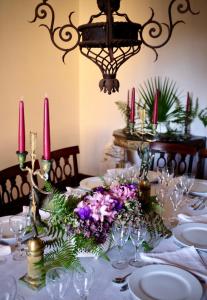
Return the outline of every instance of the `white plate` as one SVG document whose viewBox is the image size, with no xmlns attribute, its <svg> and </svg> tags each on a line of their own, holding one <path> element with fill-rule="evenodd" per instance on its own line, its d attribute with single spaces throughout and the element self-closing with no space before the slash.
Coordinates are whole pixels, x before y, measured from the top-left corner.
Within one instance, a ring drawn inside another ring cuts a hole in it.
<svg viewBox="0 0 207 300">
<path fill-rule="evenodd" d="M 3 216 L 5 217 L 0 217 L 0 222 L 4 223 L 3 224 L 3 235 L 1 239 L 0 240 L 10 245 L 11 245 L 16 243 L 16 239 L 13 232 L 10 230 L 9 219 L 12 216 Z"/>
<path fill-rule="evenodd" d="M 179 268 L 173 266 L 163 265 L 149 265 L 138 269 L 130 276 L 128 281 L 129 289 L 133 299 L 152 300 L 200 300 L 202 296 L 203 291 L 200 283 L 193 275 L 186 271 Z"/>
<path fill-rule="evenodd" d="M 84 179 L 80 181 L 80 187 L 87 190 L 90 190 L 96 187 L 103 186 L 103 179 L 102 181 L 100 177 L 90 177 L 85 179 Z"/>
<path fill-rule="evenodd" d="M 173 234 L 176 241 L 182 245 L 187 246 L 193 246 L 197 249 L 205 251 L 207 251 L 207 224 L 201 223 L 185 223 L 180 225 L 179 225 L 173 229 Z"/>
<path fill-rule="evenodd" d="M 207 195 L 207 180 L 200 180 L 196 179 L 190 191 L 190 193 L 194 195 L 198 195 L 202 196 Z"/>
</svg>

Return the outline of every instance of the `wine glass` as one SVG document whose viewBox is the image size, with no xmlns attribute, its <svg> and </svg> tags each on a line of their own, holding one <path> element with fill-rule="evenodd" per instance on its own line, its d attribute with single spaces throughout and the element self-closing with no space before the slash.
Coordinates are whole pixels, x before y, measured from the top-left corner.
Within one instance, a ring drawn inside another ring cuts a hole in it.
<svg viewBox="0 0 207 300">
<path fill-rule="evenodd" d="M 169 221 L 171 225 L 171 227 L 175 227 L 173 226 L 177 225 L 177 216 L 178 210 L 181 206 L 183 198 L 183 193 L 181 189 L 175 189 L 169 194 L 169 198 L 172 205 L 173 211 L 171 216 L 169 216 Z"/>
<path fill-rule="evenodd" d="M 174 176 L 174 170 L 173 166 L 165 166 L 162 171 L 163 181 L 163 183 L 167 186 L 169 186 Z"/>
<path fill-rule="evenodd" d="M 4 227 L 4 223 L 0 221 L 0 241 L 3 237 Z M 6 258 L 4 256 L 0 255 L 0 264 L 4 264 L 6 262 Z"/>
<path fill-rule="evenodd" d="M 195 175 L 194 175 L 190 173 L 188 173 L 184 174 L 182 177 L 181 175 L 180 181 L 183 186 L 185 194 L 188 196 L 191 189 L 194 183 L 195 179 Z"/>
<path fill-rule="evenodd" d="M 171 192 L 170 196 L 170 200 L 173 206 L 174 211 L 177 212 L 178 209 L 181 205 L 183 198 L 183 191 L 180 189 L 175 189 Z"/>
<path fill-rule="evenodd" d="M 17 216 L 13 216 L 9 218 L 9 222 L 11 231 L 14 233 L 17 240 L 17 246 L 16 250 L 13 255 L 13 259 L 16 260 L 21 260 L 25 259 L 26 255 L 25 249 L 22 247 L 21 246 L 21 236 L 25 230 L 25 229 L 27 225 L 27 220 L 26 216 L 21 215 Z"/>
<path fill-rule="evenodd" d="M 11 275 L 2 275 L 0 279 L 0 284 L 1 288 L 0 295 L 0 300 L 15 300 L 16 298 L 17 290 L 17 286 L 15 278 Z"/>
<path fill-rule="evenodd" d="M 156 171 L 157 176 L 158 180 L 158 184 L 159 182 L 162 186 L 164 179 L 164 174 L 163 176 L 164 172 L 164 167 L 157 166 Z"/>
<path fill-rule="evenodd" d="M 46 274 L 46 289 L 51 298 L 51 299 L 56 300 L 63 299 L 63 298 L 65 295 L 69 285 L 71 277 L 69 272 L 66 268 L 62 267 L 57 267 L 50 269 Z"/>
<path fill-rule="evenodd" d="M 112 228 L 112 236 L 117 246 L 119 251 L 119 255 L 118 259 L 112 262 L 112 266 L 117 269 L 123 269 L 127 267 L 128 263 L 122 255 L 123 246 L 124 246 L 128 239 L 130 234 L 130 227 L 126 225 L 121 224 L 117 224 L 115 223 Z"/>
<path fill-rule="evenodd" d="M 94 281 L 94 270 L 92 267 L 88 266 L 84 266 L 84 270 L 75 271 L 73 275 L 73 284 L 76 291 L 82 300 L 87 300 L 89 293 L 89 292 Z"/>
<path fill-rule="evenodd" d="M 135 247 L 135 255 L 133 259 L 130 259 L 129 264 L 136 267 L 140 267 L 144 265 L 145 264 L 141 259 L 139 252 L 140 246 L 141 248 L 142 243 L 145 239 L 147 233 L 147 229 L 145 224 L 144 223 L 140 223 L 138 226 L 134 227 L 131 228 L 130 234 L 130 238 L 132 242 Z"/>
</svg>

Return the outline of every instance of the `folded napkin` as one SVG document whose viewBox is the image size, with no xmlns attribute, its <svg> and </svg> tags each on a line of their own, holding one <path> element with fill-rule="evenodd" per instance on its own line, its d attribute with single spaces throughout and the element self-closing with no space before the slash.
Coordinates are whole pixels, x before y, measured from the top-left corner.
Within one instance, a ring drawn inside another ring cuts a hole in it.
<svg viewBox="0 0 207 300">
<path fill-rule="evenodd" d="M 72 195 L 74 195 L 78 197 L 80 197 L 84 195 L 84 193 L 85 195 L 87 191 L 86 190 L 79 187 L 80 188 L 76 188 L 66 187 L 67 192 L 66 190 L 65 195 L 67 197 L 68 197 Z"/>
<path fill-rule="evenodd" d="M 193 216 L 189 216 L 181 213 L 177 215 L 177 217 L 179 221 L 179 223 L 195 222 L 203 223 L 207 223 L 207 214 Z"/>
<path fill-rule="evenodd" d="M 189 247 L 185 247 L 181 249 L 174 251 L 165 252 L 159 253 L 140 253 L 141 259 L 146 262 L 152 264 L 166 264 L 174 266 L 179 267 L 196 275 L 200 278 L 202 278 L 206 283 L 207 281 L 207 268 L 204 264 L 202 260 L 196 250 L 193 246 Z"/>
<path fill-rule="evenodd" d="M 11 252 L 11 247 L 8 245 L 1 245 L 0 243 L 0 256 L 5 256 L 10 254 Z"/>
</svg>

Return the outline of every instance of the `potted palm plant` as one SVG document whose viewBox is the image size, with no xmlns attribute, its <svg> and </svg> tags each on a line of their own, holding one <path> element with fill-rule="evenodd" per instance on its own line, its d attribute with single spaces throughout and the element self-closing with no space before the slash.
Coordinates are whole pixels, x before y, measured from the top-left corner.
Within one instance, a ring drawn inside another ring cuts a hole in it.
<svg viewBox="0 0 207 300">
<path fill-rule="evenodd" d="M 206 128 L 207 124 L 207 107 L 200 110 L 198 98 L 194 100 L 192 94 L 188 94 L 188 104 L 182 104 L 180 100 L 181 96 L 181 93 L 178 88 L 176 82 L 166 77 L 163 81 L 160 77 L 155 77 L 145 81 L 138 89 L 139 95 L 135 105 L 136 109 L 136 113 L 135 124 L 139 116 L 139 111 L 144 109 L 146 113 L 145 126 L 151 127 L 153 115 L 155 96 L 159 90 L 157 121 L 158 124 L 157 129 L 158 134 L 165 139 L 168 138 L 173 139 L 178 138 L 183 139 L 188 138 L 190 131 L 190 125 L 197 116 Z M 126 128 L 123 129 L 127 134 L 128 132 L 130 109 L 129 103 L 118 101 L 116 103 L 119 109 L 122 113 L 126 122 Z M 136 130 L 136 123 L 135 125 L 135 132 Z"/>
<path fill-rule="evenodd" d="M 165 78 L 163 82 L 160 77 L 155 77 L 154 79 L 152 78 L 143 83 L 145 85 L 141 85 L 139 89 L 140 97 L 139 106 L 143 108 L 144 107 L 146 111 L 148 117 L 148 121 L 150 124 L 153 116 L 154 98 L 157 91 L 159 91 L 158 112 L 158 120 L 159 128 L 167 132 L 173 132 L 172 124 L 178 121 L 181 117 L 181 112 L 184 110 L 179 99 L 180 93 L 176 85 L 176 83 L 168 78 Z"/>
</svg>

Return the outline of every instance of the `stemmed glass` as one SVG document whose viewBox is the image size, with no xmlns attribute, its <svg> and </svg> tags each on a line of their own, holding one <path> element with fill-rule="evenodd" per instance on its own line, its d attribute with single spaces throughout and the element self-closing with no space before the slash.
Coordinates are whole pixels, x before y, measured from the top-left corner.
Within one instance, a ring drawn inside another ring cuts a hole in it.
<svg viewBox="0 0 207 300">
<path fill-rule="evenodd" d="M 156 170 L 158 181 L 158 183 L 163 184 L 164 178 L 164 174 L 163 176 L 164 172 L 164 167 L 160 167 L 158 166 Z"/>
<path fill-rule="evenodd" d="M 171 228 L 177 225 L 178 219 L 177 221 L 177 216 L 178 208 L 181 207 L 182 202 L 183 198 L 183 191 L 180 189 L 174 189 L 169 195 L 170 203 L 171 201 L 173 211 L 171 216 L 169 216 L 168 220 L 168 224 L 169 224 Z"/>
<path fill-rule="evenodd" d="M 140 223 L 138 226 L 134 227 L 131 228 L 130 234 L 130 238 L 132 242 L 135 247 L 135 254 L 134 258 L 129 261 L 129 264 L 136 267 L 140 267 L 144 265 L 145 264 L 141 259 L 139 252 L 139 250 L 143 241 L 144 241 L 147 233 L 147 229 L 145 224 L 144 223 Z"/>
<path fill-rule="evenodd" d="M 171 192 L 170 196 L 170 200 L 172 204 L 175 214 L 176 213 L 181 204 L 183 197 L 183 191 L 180 189 L 175 189 Z"/>
<path fill-rule="evenodd" d="M 126 225 L 121 224 L 117 224 L 115 223 L 112 228 L 112 236 L 117 246 L 119 251 L 119 255 L 118 259 L 112 262 L 112 266 L 117 269 L 123 269 L 127 267 L 128 263 L 122 255 L 123 246 L 124 246 L 128 239 L 130 234 L 130 227 Z"/>
<path fill-rule="evenodd" d="M 79 295 L 81 300 L 87 300 L 89 293 L 90 290 L 94 280 L 94 270 L 92 267 L 88 266 L 84 266 L 84 270 L 82 270 L 74 272 L 73 277 L 73 284 L 76 291 Z"/>
<path fill-rule="evenodd" d="M 71 277 L 69 272 L 66 268 L 62 267 L 57 267 L 49 270 L 46 274 L 46 289 L 51 298 L 51 299 L 56 300 L 63 299 L 69 286 L 70 281 Z"/>
<path fill-rule="evenodd" d="M 167 186 L 169 186 L 174 176 L 174 170 L 172 166 L 165 166 L 167 167 L 163 168 L 162 173 L 163 179 L 163 183 Z"/>
<path fill-rule="evenodd" d="M 14 233 L 17 240 L 17 246 L 16 250 L 13 255 L 13 259 L 16 260 L 21 260 L 25 259 L 26 255 L 25 249 L 21 247 L 21 236 L 24 232 L 27 225 L 27 220 L 26 216 L 22 216 L 24 215 L 20 216 L 14 216 L 10 217 L 9 222 L 11 231 Z"/>
<path fill-rule="evenodd" d="M 3 236 L 4 226 L 3 222 L 0 222 L 0 240 L 1 240 Z M 5 257 L 0 255 L 0 264 L 2 264 L 6 262 L 6 258 Z"/>
<path fill-rule="evenodd" d="M 190 173 L 188 173 L 184 174 L 184 175 L 180 177 L 180 184 L 183 188 L 184 193 L 188 196 L 191 189 L 194 183 L 195 179 L 195 175 L 194 175 Z"/>
</svg>

